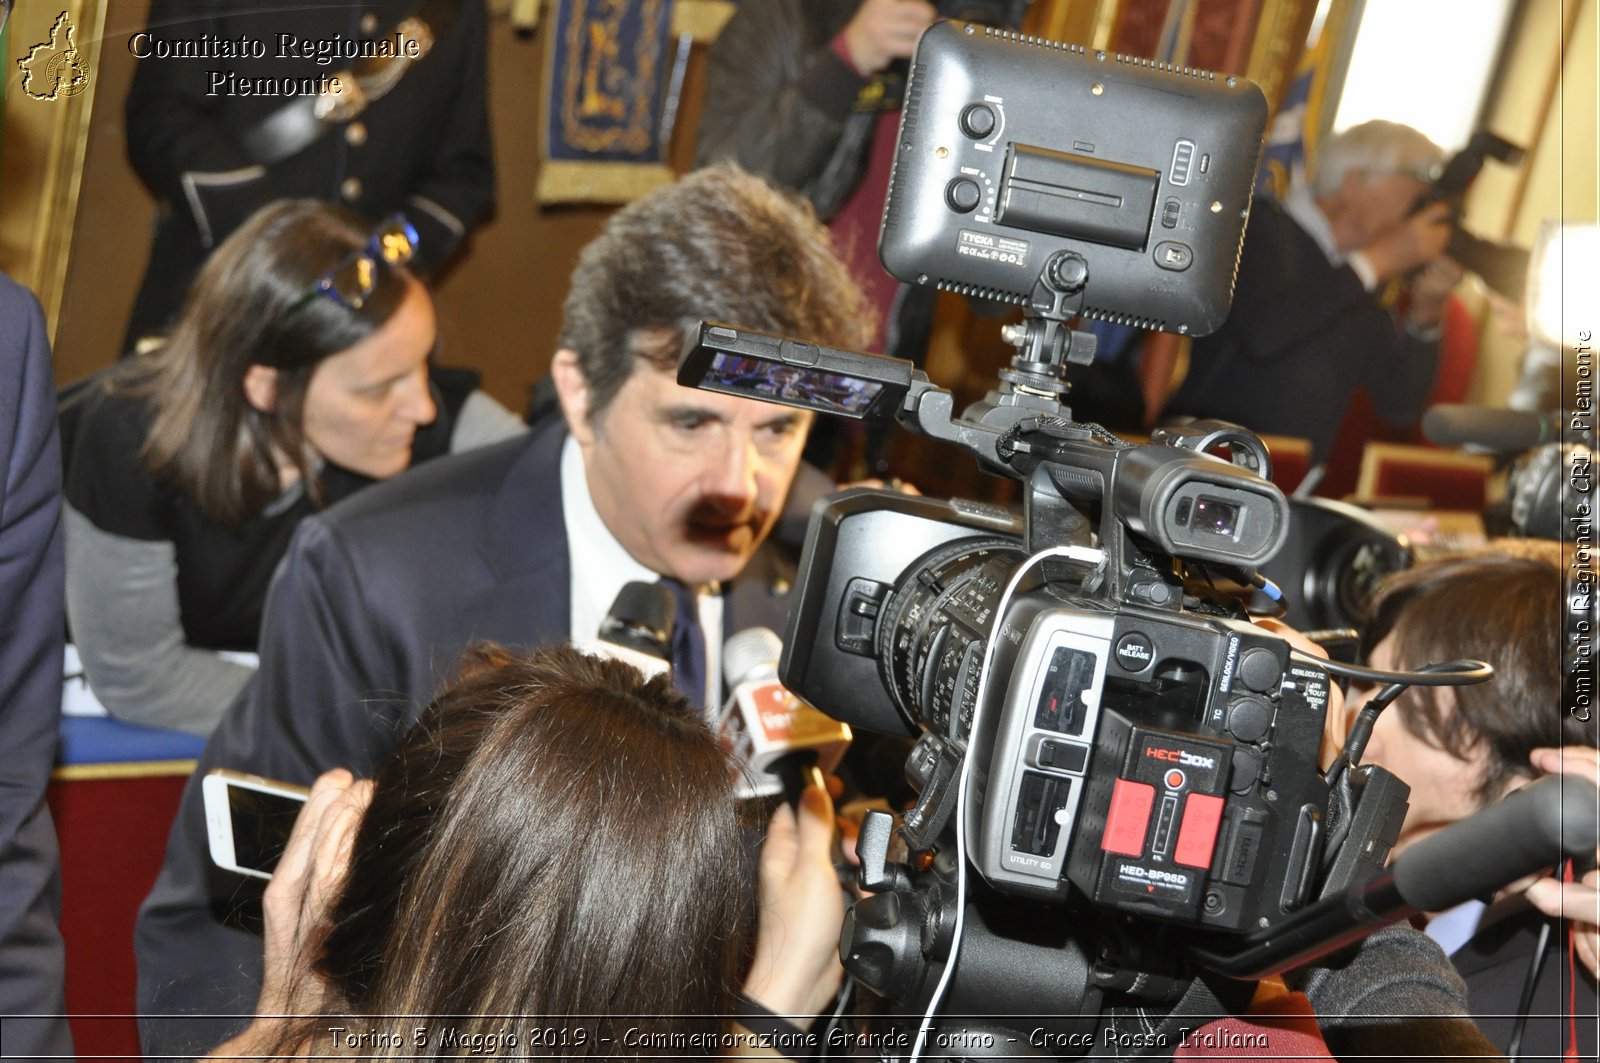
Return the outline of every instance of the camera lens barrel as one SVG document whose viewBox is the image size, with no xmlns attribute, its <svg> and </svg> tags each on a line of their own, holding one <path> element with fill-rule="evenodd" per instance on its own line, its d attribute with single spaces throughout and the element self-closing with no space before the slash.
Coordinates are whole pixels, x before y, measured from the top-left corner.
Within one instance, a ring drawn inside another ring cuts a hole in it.
<svg viewBox="0 0 1600 1063">
<path fill-rule="evenodd" d="M 1009 576 L 1027 556 L 1014 542 L 998 539 L 968 539 L 946 544 L 909 566 L 886 604 L 878 630 L 878 648 L 886 685 L 901 711 L 943 736 L 964 740 L 970 728 L 988 632 Z"/>
</svg>

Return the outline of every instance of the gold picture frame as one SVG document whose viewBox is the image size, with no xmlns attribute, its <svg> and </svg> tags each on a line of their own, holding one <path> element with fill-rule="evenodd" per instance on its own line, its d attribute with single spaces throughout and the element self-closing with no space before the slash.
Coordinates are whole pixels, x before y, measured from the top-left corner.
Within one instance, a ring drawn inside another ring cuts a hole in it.
<svg viewBox="0 0 1600 1063">
<path fill-rule="evenodd" d="M 54 337 L 64 295 L 103 38 L 108 0 L 60 0 L 60 7 L 35 3 L 17 6 L 6 28 L 4 57 L 3 145 L 0 149 L 0 269 L 35 292 L 43 306 L 49 331 Z"/>
</svg>

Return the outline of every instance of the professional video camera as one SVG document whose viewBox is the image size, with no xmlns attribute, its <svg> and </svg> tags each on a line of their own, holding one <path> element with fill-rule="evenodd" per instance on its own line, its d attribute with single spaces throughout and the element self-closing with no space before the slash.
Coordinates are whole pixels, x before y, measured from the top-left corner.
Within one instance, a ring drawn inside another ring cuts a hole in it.
<svg viewBox="0 0 1600 1063">
<path fill-rule="evenodd" d="M 1445 163 L 1427 190 L 1418 199 L 1412 209 L 1413 214 L 1438 201 L 1449 204 L 1456 224 L 1446 253 L 1467 270 L 1478 275 L 1488 287 L 1514 301 L 1520 301 L 1525 295 L 1530 256 L 1528 251 L 1514 245 L 1494 242 L 1472 234 L 1459 224 L 1466 194 L 1487 160 L 1492 159 L 1511 165 L 1519 163 L 1525 154 L 1523 149 L 1491 132 L 1480 130 L 1472 135 L 1465 147 Z"/>
<path fill-rule="evenodd" d="M 913 58 L 880 244 L 882 261 L 900 279 L 1024 306 L 1024 321 L 1007 332 L 1018 349 L 998 388 L 957 417 L 951 396 L 910 363 L 707 322 L 686 342 L 680 383 L 855 418 L 889 418 L 967 450 L 988 470 L 1024 484 L 1022 519 L 999 507 L 856 488 L 818 505 L 802 558 L 779 674 L 790 691 L 854 728 L 919 736 L 906 768 L 920 795 L 898 827 L 876 812 L 863 823 L 861 885 L 874 893 L 851 908 L 840 947 L 845 966 L 902 1012 L 945 1023 L 934 1044 L 947 1053 L 1031 1051 L 1011 1017 L 1031 1016 L 1047 1055 L 1079 1055 L 1092 1045 L 1108 1007 L 1184 999 L 1198 971 L 1256 978 L 1354 936 L 1355 913 L 1390 919 L 1403 904 L 1392 895 L 1347 897 L 1378 878 L 1403 817 L 1407 787 L 1352 755 L 1325 778 L 1317 764 L 1332 684 L 1321 661 L 1253 623 L 1221 584 L 1275 591 L 1256 571 L 1285 542 L 1290 511 L 1259 440 L 1237 426 L 1198 421 L 1135 446 L 1070 416 L 1066 368 L 1093 357 L 1093 336 L 1073 327 L 1080 315 L 1196 335 L 1215 329 L 1226 317 L 1267 110 L 1261 91 L 1243 80 L 943 21 L 926 31 Z"/>
</svg>

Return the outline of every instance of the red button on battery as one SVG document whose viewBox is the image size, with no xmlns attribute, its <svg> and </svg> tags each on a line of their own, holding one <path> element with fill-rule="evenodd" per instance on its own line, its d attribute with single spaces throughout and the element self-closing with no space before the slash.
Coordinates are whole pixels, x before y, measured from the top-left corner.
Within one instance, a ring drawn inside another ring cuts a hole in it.
<svg viewBox="0 0 1600 1063">
<path fill-rule="evenodd" d="M 1209 867 L 1224 805 L 1222 797 L 1199 794 L 1190 794 L 1185 804 L 1174 856 L 1175 862 L 1181 865 L 1199 868 Z"/>
<path fill-rule="evenodd" d="M 1115 783 L 1102 840 L 1103 851 L 1128 856 L 1139 856 L 1143 853 L 1149 818 L 1156 790 L 1151 785 L 1118 778 Z"/>
</svg>

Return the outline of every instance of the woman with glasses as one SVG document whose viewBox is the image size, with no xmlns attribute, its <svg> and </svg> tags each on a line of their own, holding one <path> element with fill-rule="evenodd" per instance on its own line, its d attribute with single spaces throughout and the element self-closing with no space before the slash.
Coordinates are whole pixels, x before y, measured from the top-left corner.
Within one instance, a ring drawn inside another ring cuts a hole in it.
<svg viewBox="0 0 1600 1063">
<path fill-rule="evenodd" d="M 376 480 L 386 479 L 427 458 L 519 434 L 521 421 L 476 388 L 476 375 L 429 370 L 437 335 L 431 298 L 406 266 L 416 248 L 416 232 L 398 216 L 373 231 L 335 208 L 306 199 L 265 207 L 217 249 L 195 282 L 181 316 L 159 349 L 113 368 L 66 418 L 70 440 L 66 506 L 69 622 L 91 687 L 113 716 L 140 723 L 209 734 L 253 667 L 229 655 L 254 651 L 268 582 L 300 519 Z"/>
</svg>

